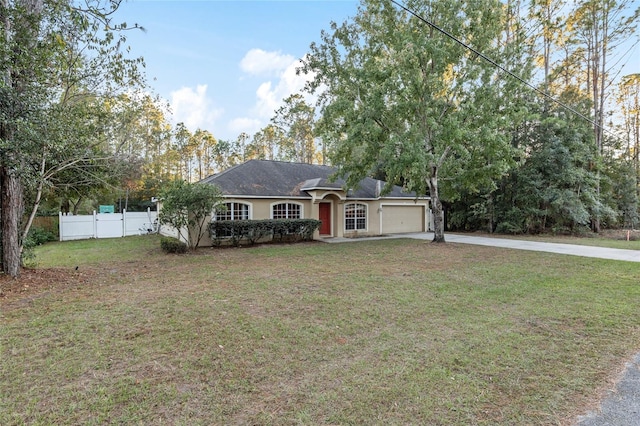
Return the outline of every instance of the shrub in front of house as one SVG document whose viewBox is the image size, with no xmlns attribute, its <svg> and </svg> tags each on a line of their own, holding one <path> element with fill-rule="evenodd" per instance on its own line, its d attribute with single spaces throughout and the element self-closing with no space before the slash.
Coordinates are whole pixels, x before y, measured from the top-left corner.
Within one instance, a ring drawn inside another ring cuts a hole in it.
<svg viewBox="0 0 640 426">
<path fill-rule="evenodd" d="M 162 237 L 160 242 L 161 248 L 165 253 L 186 253 L 188 248 L 186 244 L 182 242 L 177 239 L 170 237 Z"/>
<path fill-rule="evenodd" d="M 219 220 L 211 222 L 209 228 L 211 238 L 213 245 L 218 246 L 225 244 L 237 246 L 243 243 L 252 245 L 258 242 L 265 242 L 269 241 L 278 242 L 287 242 L 308 241 L 312 240 L 314 232 L 320 228 L 321 221 L 313 219 L 276 219 L 272 220 Z"/>
</svg>

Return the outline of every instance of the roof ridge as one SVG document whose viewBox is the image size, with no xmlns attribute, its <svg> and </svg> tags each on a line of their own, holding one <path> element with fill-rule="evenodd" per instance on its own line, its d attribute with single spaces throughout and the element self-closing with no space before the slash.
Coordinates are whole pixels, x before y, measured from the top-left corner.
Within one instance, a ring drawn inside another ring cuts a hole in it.
<svg viewBox="0 0 640 426">
<path fill-rule="evenodd" d="M 232 170 L 241 166 L 248 163 L 250 161 L 254 161 L 254 159 L 252 159 L 245 162 L 238 164 L 232 166 L 218 173 L 215 173 L 206 177 L 199 182 L 209 183 L 207 182 L 209 182 L 211 178 L 221 176 Z"/>
<path fill-rule="evenodd" d="M 335 169 L 335 167 L 333 166 L 322 164 L 309 163 L 305 162 L 293 161 L 278 160 L 260 159 L 253 159 L 247 161 L 255 161 L 268 162 L 285 164 L 292 165 L 301 165 L 308 166 L 321 167 L 325 167 Z"/>
</svg>

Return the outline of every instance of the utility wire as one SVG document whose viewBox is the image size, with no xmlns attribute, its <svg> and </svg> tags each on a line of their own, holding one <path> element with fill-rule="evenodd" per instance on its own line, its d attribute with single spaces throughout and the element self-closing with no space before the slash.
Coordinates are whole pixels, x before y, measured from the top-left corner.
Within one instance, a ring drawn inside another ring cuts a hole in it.
<svg viewBox="0 0 640 426">
<path fill-rule="evenodd" d="M 401 3 L 395 0 L 391 0 L 391 2 L 429 26 L 472 52 L 503 72 L 514 78 L 536 92 L 540 94 L 545 98 L 559 105 L 580 117 L 596 127 L 601 128 L 608 133 L 617 137 L 616 135 L 606 129 L 590 118 L 584 115 L 568 105 L 544 92 L 504 67 L 474 48 L 465 43 L 447 31 L 421 16 Z"/>
</svg>

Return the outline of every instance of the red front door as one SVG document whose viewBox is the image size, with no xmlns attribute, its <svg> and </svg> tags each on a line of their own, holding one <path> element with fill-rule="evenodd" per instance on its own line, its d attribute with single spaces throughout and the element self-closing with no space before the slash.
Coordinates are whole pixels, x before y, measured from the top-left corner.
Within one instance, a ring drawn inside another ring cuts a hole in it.
<svg viewBox="0 0 640 426">
<path fill-rule="evenodd" d="M 320 229 L 320 235 L 331 235 L 331 203 L 319 203 L 319 219 L 322 223 Z"/>
</svg>

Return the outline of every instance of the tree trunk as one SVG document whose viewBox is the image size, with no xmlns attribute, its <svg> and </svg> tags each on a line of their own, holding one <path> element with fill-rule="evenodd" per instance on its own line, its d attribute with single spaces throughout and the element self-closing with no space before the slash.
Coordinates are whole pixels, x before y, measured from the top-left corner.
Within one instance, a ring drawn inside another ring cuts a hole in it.
<svg viewBox="0 0 640 426">
<path fill-rule="evenodd" d="M 13 277 L 18 277 L 20 273 L 22 244 L 20 235 L 21 221 L 24 210 L 24 188 L 17 169 L 21 164 L 20 153 L 8 151 L 0 159 L 0 191 L 1 197 L 0 228 L 2 232 L 2 264 L 3 272 Z M 25 52 L 37 41 L 38 31 L 38 24 L 34 24 L 37 20 L 32 21 L 28 19 L 18 22 L 16 30 L 7 13 L 9 5 L 8 0 L 0 0 L 0 20 L 4 28 L 4 37 L 6 41 L 12 41 Z M 14 69 L 8 61 L 6 67 L 0 77 L 3 85 L 12 96 L 23 93 L 28 83 L 22 69 Z M 11 146 L 15 136 L 14 120 L 21 118 L 22 109 L 16 106 L 12 100 L 13 111 L 4 118 L 8 121 L 0 122 L 0 139 L 6 142 Z M 43 0 L 21 0 L 18 5 L 24 7 L 27 14 L 35 16 L 41 12 L 43 5 Z M 0 60 L 9 61 L 7 56 Z M 9 111 L 3 111 L 3 116 Z"/>
<path fill-rule="evenodd" d="M 33 205 L 31 207 L 31 212 L 25 225 L 22 231 L 21 238 L 20 253 L 24 252 L 23 251 L 24 243 L 35 218 L 39 207 L 42 196 L 44 185 L 44 180 L 42 180 L 38 183 L 36 195 Z M 46 163 L 44 157 L 41 164 L 41 175 L 44 175 Z"/>
<path fill-rule="evenodd" d="M 20 223 L 23 212 L 23 189 L 22 184 L 18 176 L 6 166 L 0 166 L 0 182 L 2 197 L 1 207 L 2 217 L 2 257 L 3 271 L 12 277 L 17 277 L 20 275 L 21 253 L 20 231 Z"/>
<path fill-rule="evenodd" d="M 432 242 L 441 243 L 445 243 L 444 228 L 444 218 L 442 202 L 439 197 L 438 188 L 438 184 L 437 167 L 433 166 L 431 172 L 428 182 L 431 199 L 432 211 L 434 222 L 434 237 Z"/>
<path fill-rule="evenodd" d="M 73 204 L 72 213 L 75 216 L 77 216 L 81 202 L 83 198 L 82 196 L 79 196 L 78 200 L 74 203 L 73 202 L 70 204 Z M 126 210 L 126 207 L 125 208 Z"/>
</svg>

